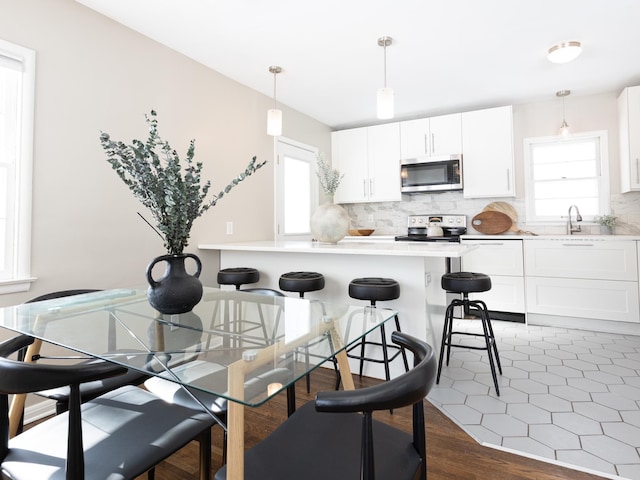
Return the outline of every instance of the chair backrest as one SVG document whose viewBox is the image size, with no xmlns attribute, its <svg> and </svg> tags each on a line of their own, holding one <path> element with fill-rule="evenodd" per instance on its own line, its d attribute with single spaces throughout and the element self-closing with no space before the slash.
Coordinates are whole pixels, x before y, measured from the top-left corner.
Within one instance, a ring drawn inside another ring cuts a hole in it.
<svg viewBox="0 0 640 480">
<path fill-rule="evenodd" d="M 423 401 L 435 382 L 437 363 L 432 347 L 424 342 L 401 332 L 393 332 L 392 337 L 393 342 L 411 351 L 414 355 L 414 367 L 408 372 L 386 382 L 370 387 L 348 391 L 335 391 L 319 392 L 316 396 L 315 406 L 317 411 L 328 412 L 363 412 L 363 429 L 361 450 L 361 479 L 366 480 L 375 479 L 374 458 L 373 425 L 372 411 L 393 409 L 413 405 L 413 445 L 422 459 L 421 478 L 426 479 L 426 449 L 424 407 Z"/>
<path fill-rule="evenodd" d="M 388 381 L 371 387 L 347 391 L 333 391 L 319 392 L 316 397 L 316 410 L 330 412 L 367 412 L 392 409 L 411 405 L 423 400 L 434 384 L 437 365 L 432 347 L 426 343 L 411 336 L 400 332 L 393 332 L 392 337 L 393 342 L 411 351 L 414 355 L 414 367 L 410 371 Z"/>
<path fill-rule="evenodd" d="M 277 290 L 266 288 L 254 287 L 256 288 L 250 288 L 242 289 L 241 291 L 245 292 L 258 294 L 272 296 L 276 296 L 281 297 L 285 295 L 281 292 Z"/>
<path fill-rule="evenodd" d="M 8 395 L 13 394 L 21 394 L 65 386 L 71 386 L 71 394 L 69 404 L 68 460 L 70 464 L 77 463 L 82 463 L 82 437 L 77 430 L 80 423 L 80 397 L 79 384 L 125 373 L 125 368 L 110 363 L 73 365 L 69 366 L 29 363 L 8 359 L 7 357 L 23 349 L 34 341 L 32 337 L 21 335 L 0 343 L 0 461 L 5 457 L 8 450 L 9 434 L 9 419 L 8 415 L 9 405 Z"/>
<path fill-rule="evenodd" d="M 95 289 L 76 289 L 72 290 L 57 291 L 45 294 L 39 296 L 31 299 L 24 303 L 32 303 L 36 302 L 49 300 L 71 296 L 78 295 L 100 291 Z"/>
</svg>

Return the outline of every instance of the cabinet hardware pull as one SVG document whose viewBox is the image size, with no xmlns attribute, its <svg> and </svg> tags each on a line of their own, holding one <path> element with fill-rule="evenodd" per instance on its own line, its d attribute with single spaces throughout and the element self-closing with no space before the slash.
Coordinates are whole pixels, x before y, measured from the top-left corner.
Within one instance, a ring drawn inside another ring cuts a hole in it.
<svg viewBox="0 0 640 480">
<path fill-rule="evenodd" d="M 427 154 L 428 154 L 429 151 L 428 146 L 428 138 L 426 132 L 424 135 L 424 153 Z"/>
<path fill-rule="evenodd" d="M 370 188 L 369 189 L 369 193 L 370 197 L 374 195 L 374 190 L 373 185 L 374 187 L 373 180 L 374 179 L 369 179 Z"/>
<path fill-rule="evenodd" d="M 432 131 L 431 136 L 431 153 L 433 154 L 435 151 L 435 135 Z"/>
<path fill-rule="evenodd" d="M 363 195 L 366 199 L 367 194 L 366 185 L 366 179 L 363 179 Z"/>
<path fill-rule="evenodd" d="M 488 246 L 501 246 L 506 245 L 502 242 L 490 242 L 481 241 L 477 242 L 462 242 L 464 243 L 473 244 L 471 245 Z"/>
<path fill-rule="evenodd" d="M 507 177 L 507 191 L 511 190 L 510 189 L 510 170 L 508 167 L 506 171 Z"/>
<path fill-rule="evenodd" d="M 579 246 L 580 247 L 591 247 L 595 245 L 593 244 L 583 243 L 575 244 L 563 243 L 562 246 L 573 247 Z"/>
<path fill-rule="evenodd" d="M 636 183 L 639 183 L 640 185 L 640 162 L 638 156 L 636 159 Z"/>
</svg>

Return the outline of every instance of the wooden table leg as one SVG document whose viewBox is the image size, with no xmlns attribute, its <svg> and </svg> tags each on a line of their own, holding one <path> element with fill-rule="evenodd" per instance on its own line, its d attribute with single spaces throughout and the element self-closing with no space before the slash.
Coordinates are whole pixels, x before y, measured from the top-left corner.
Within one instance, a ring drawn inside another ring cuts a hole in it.
<svg viewBox="0 0 640 480">
<path fill-rule="evenodd" d="M 336 356 L 338 362 L 341 379 L 343 386 L 344 390 L 354 390 L 355 387 L 352 375 L 348 361 L 346 350 L 342 349 Z"/>
<path fill-rule="evenodd" d="M 238 402 L 228 401 L 227 426 L 227 480 L 244 480 L 244 472 L 244 405 Z M 242 399 L 244 395 L 244 372 L 241 366 L 242 362 L 238 362 L 229 366 L 228 376 L 228 384 L 230 396 L 234 398 Z"/>
<path fill-rule="evenodd" d="M 9 423 L 10 427 L 9 436 L 11 438 L 15 436 L 18 432 L 20 421 L 23 416 L 26 398 L 26 394 L 17 394 L 13 396 L 9 412 Z M 28 346 L 25 357 L 24 362 L 31 363 L 33 362 L 33 356 L 39 354 L 41 349 L 42 341 L 36 338 L 33 343 Z"/>
</svg>

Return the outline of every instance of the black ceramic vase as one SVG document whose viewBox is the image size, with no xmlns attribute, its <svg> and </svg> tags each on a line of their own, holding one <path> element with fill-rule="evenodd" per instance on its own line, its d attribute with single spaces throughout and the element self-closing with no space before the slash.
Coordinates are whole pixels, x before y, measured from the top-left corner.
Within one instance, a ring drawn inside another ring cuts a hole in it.
<svg viewBox="0 0 640 480">
<path fill-rule="evenodd" d="M 165 314 L 179 314 L 189 312 L 201 300 L 203 292 L 202 284 L 199 279 L 202 265 L 200 259 L 195 254 L 169 254 L 157 257 L 148 265 L 146 273 L 149 286 L 147 293 L 149 303 L 159 312 Z M 162 277 L 156 281 L 153 277 L 152 272 L 154 266 L 161 262 L 166 262 L 165 271 Z M 196 262 L 197 270 L 192 276 L 186 271 L 185 262 L 186 258 L 191 258 Z"/>
</svg>

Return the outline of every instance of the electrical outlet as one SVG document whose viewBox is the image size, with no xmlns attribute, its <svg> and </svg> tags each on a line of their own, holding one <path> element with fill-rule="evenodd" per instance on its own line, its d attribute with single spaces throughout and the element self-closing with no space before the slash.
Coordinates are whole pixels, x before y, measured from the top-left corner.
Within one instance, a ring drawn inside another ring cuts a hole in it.
<svg viewBox="0 0 640 480">
<path fill-rule="evenodd" d="M 226 234 L 229 235 L 233 234 L 233 222 L 231 221 L 227 221 L 226 224 Z"/>
<path fill-rule="evenodd" d="M 374 215 L 372 214 L 368 214 L 368 216 L 367 220 L 370 225 L 373 225 L 375 220 L 374 219 Z"/>
</svg>

